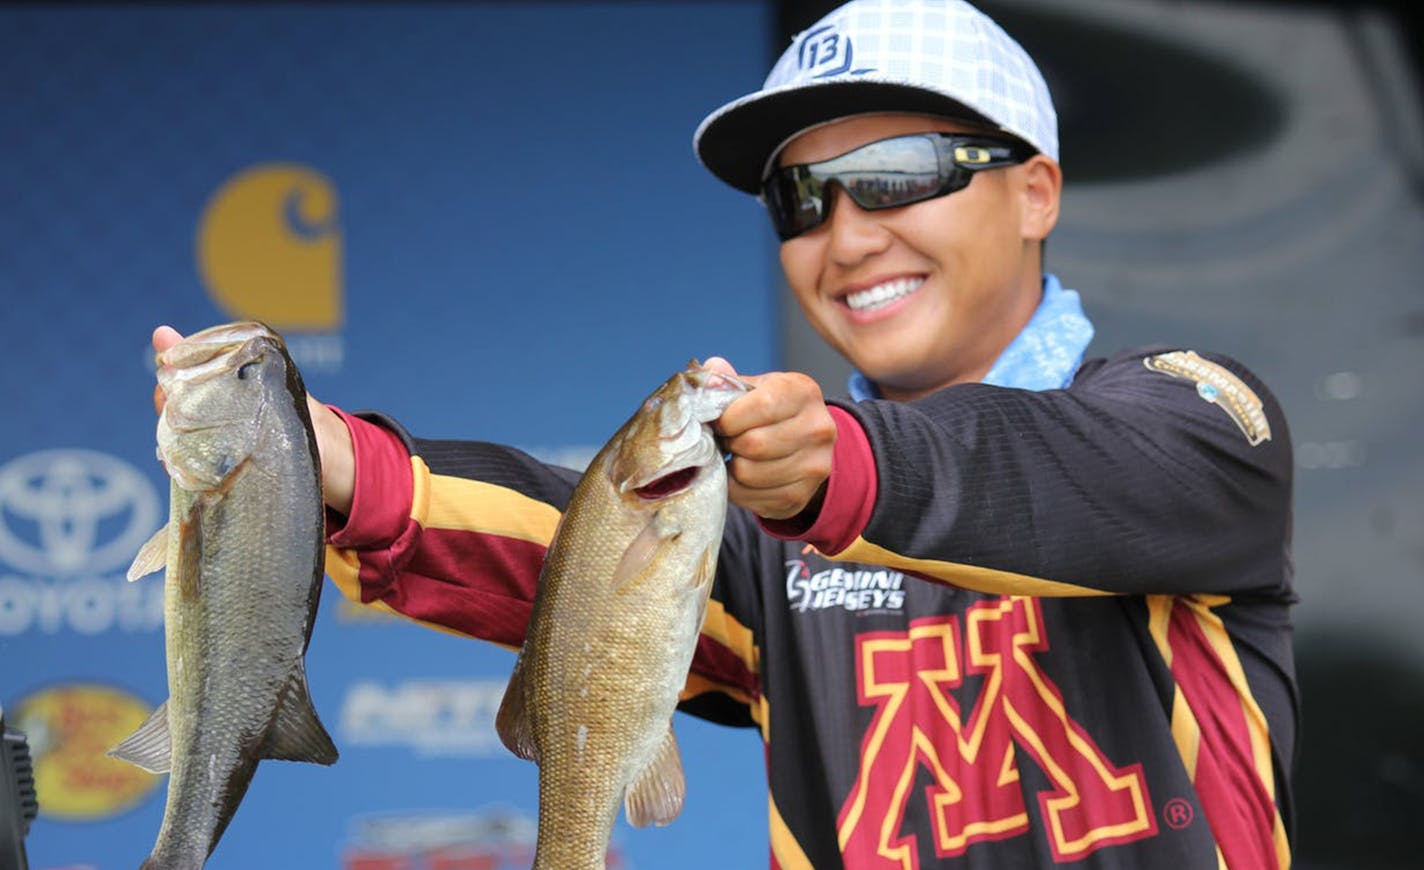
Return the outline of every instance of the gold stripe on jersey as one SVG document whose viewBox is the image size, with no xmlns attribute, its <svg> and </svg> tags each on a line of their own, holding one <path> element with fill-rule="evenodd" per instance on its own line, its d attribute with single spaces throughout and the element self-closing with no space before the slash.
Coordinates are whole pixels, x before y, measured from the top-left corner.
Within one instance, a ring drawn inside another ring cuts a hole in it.
<svg viewBox="0 0 1424 870">
<path fill-rule="evenodd" d="M 775 861 L 782 870 L 815 870 L 799 843 L 782 818 L 776 805 L 774 796 L 768 793 L 770 845 Z"/>
<path fill-rule="evenodd" d="M 1171 711 L 1171 732 L 1189 778 L 1195 782 L 1201 737 L 1199 727 L 1180 687 L 1174 683 L 1174 694 Z M 1168 639 L 1168 633 L 1175 596 L 1155 595 L 1147 598 L 1149 613 L 1149 631 L 1169 671 L 1173 661 L 1173 652 Z"/>
<path fill-rule="evenodd" d="M 1079 597 L 1112 595 L 1111 592 L 999 570 L 944 561 L 905 557 L 858 537 L 852 544 L 836 555 L 826 557 L 835 561 L 861 562 L 889 567 L 935 579 L 958 587 L 988 594 L 1045 597 Z"/>
<path fill-rule="evenodd" d="M 751 630 L 742 624 L 717 599 L 709 599 L 701 633 L 733 653 L 751 675 L 759 676 L 760 652 Z M 695 673 L 689 675 L 688 683 L 681 696 L 683 699 L 710 691 L 718 691 L 729 696 L 748 707 L 750 716 L 761 728 L 763 740 L 769 740 L 769 725 L 765 695 L 758 694 L 756 701 L 745 688 L 715 680 Z"/>
<path fill-rule="evenodd" d="M 1242 706 L 1243 717 L 1250 735 L 1253 767 L 1275 806 L 1276 788 L 1270 750 L 1268 724 L 1247 683 L 1243 666 L 1222 620 L 1211 609 L 1229 603 L 1229 596 L 1211 595 L 1174 596 L 1154 595 L 1147 598 L 1149 613 L 1149 630 L 1167 667 L 1171 668 L 1174 657 L 1168 634 L 1172 612 L 1178 602 L 1188 609 L 1203 635 L 1222 664 Z M 1171 718 L 1171 731 L 1189 777 L 1195 782 L 1201 739 L 1200 728 L 1181 689 L 1178 685 L 1174 690 Z M 1274 808 L 1272 838 L 1280 870 L 1287 870 L 1291 864 L 1291 851 L 1279 808 Z M 1226 866 L 1224 856 L 1218 847 L 1218 861 L 1223 870 Z"/>
<path fill-rule="evenodd" d="M 1268 723 L 1248 684 L 1242 664 L 1223 622 L 1211 608 L 1227 603 L 1230 599 L 1225 596 L 1192 596 L 1181 600 L 1191 611 L 1198 625 L 1224 667 L 1242 705 L 1242 712 L 1250 734 L 1253 760 L 1257 776 L 1264 786 L 1272 802 L 1273 829 L 1272 834 L 1279 868 L 1285 870 L 1291 866 L 1291 854 L 1283 819 L 1276 804 L 1276 787 L 1270 749 Z"/>
<path fill-rule="evenodd" d="M 412 503 L 412 517 L 426 529 L 460 530 L 520 540 L 546 546 L 551 542 L 561 515 L 556 507 L 511 489 L 483 482 L 432 473 L 418 457 L 412 457 L 415 491 Z"/>
</svg>

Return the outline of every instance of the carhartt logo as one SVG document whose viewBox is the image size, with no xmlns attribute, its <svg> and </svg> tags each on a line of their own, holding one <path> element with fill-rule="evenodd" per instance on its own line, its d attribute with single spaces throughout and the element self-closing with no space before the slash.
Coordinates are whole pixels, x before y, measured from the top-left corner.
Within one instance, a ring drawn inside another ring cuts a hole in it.
<svg viewBox="0 0 1424 870">
<path fill-rule="evenodd" d="M 197 267 L 206 289 L 218 306 L 235 319 L 257 319 L 285 332 L 289 351 L 301 368 L 329 371 L 339 370 L 344 355 L 340 335 L 334 334 L 343 322 L 343 237 L 338 218 L 338 195 L 333 183 L 314 169 L 296 164 L 271 163 L 248 168 L 227 180 L 210 199 L 200 220 L 196 242 Z"/>
<path fill-rule="evenodd" d="M 51 577 L 96 574 L 127 565 L 140 546 L 159 524 L 159 502 L 153 486 L 140 472 L 114 456 L 82 449 L 53 449 L 25 455 L 0 467 L 0 560 L 23 572 Z"/>
</svg>

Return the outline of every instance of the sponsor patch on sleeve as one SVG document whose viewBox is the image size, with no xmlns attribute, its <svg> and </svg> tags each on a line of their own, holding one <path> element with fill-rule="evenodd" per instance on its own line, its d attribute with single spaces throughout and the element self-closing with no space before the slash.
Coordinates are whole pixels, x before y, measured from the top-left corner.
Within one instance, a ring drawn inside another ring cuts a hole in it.
<svg viewBox="0 0 1424 870">
<path fill-rule="evenodd" d="M 1270 426 L 1259 397 L 1239 377 L 1222 366 L 1202 357 L 1194 351 L 1174 351 L 1145 358 L 1143 362 L 1148 369 L 1195 382 L 1198 396 L 1222 409 L 1243 433 L 1252 447 L 1271 439 Z"/>
</svg>

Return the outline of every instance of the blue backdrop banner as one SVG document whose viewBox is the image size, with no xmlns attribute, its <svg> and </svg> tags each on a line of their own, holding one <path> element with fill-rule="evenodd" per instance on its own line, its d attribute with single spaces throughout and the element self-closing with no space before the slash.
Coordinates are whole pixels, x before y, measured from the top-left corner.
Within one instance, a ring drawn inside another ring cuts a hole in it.
<svg viewBox="0 0 1424 870">
<path fill-rule="evenodd" d="M 0 316 L 9 364 L 0 368 L 6 426 L 0 429 L 0 696 L 7 723 L 29 735 L 42 811 L 26 841 L 32 868 L 135 868 L 149 851 L 162 818 L 166 780 L 103 755 L 166 698 L 161 576 L 127 584 L 122 575 L 140 545 L 167 517 L 167 480 L 154 455 L 152 327 L 167 322 L 184 331 L 255 317 L 283 331 L 313 395 L 349 409 L 380 408 L 423 436 L 480 438 L 514 444 L 566 465 L 584 462 L 654 387 L 693 356 L 722 355 L 747 372 L 772 369 L 775 327 L 770 235 L 753 202 L 720 186 L 694 160 L 690 135 L 705 112 L 760 82 L 771 18 L 762 3 L 513 3 L 36 6 L 0 7 Z M 334 767 L 265 762 L 208 867 L 486 870 L 529 865 L 536 812 L 536 767 L 507 753 L 492 728 L 513 654 L 352 605 L 327 583 L 307 662 L 315 705 L 342 753 Z M 767 853 L 765 778 L 757 733 L 678 719 L 690 794 L 684 814 L 670 827 L 635 831 L 619 821 L 611 867 L 764 867 Z"/>
</svg>

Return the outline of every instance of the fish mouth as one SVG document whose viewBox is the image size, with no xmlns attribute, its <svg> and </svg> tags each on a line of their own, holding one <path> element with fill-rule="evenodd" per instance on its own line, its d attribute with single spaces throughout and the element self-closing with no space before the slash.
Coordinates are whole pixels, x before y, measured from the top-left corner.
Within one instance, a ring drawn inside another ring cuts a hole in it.
<svg viewBox="0 0 1424 870">
<path fill-rule="evenodd" d="M 672 471 L 658 477 L 649 482 L 633 488 L 632 491 L 642 499 L 650 501 L 663 499 L 689 488 L 697 477 L 700 470 L 699 466 L 689 466 Z"/>
<path fill-rule="evenodd" d="M 159 383 L 206 380 L 232 367 L 237 355 L 245 348 L 253 348 L 247 355 L 256 356 L 255 352 L 261 344 L 275 341 L 275 335 L 267 328 L 259 323 L 249 322 L 211 327 L 188 337 L 156 356 Z"/>
</svg>

